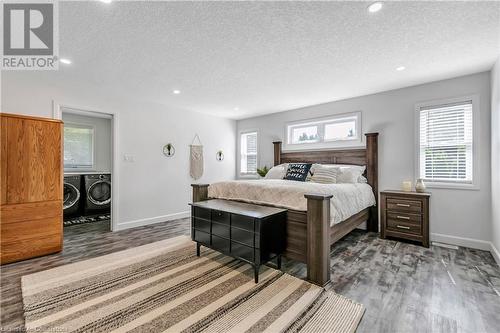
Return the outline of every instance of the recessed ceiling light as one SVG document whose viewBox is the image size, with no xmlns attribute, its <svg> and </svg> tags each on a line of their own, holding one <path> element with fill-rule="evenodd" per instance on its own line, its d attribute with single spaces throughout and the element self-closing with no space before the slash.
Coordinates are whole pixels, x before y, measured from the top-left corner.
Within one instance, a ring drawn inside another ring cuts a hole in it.
<svg viewBox="0 0 500 333">
<path fill-rule="evenodd" d="M 406 67 L 404 66 L 400 66 L 395 69 L 398 71 L 402 71 L 406 69 Z"/>
<path fill-rule="evenodd" d="M 375 2 L 368 6 L 368 10 L 370 13 L 374 13 L 379 11 L 382 8 L 383 4 L 382 2 Z"/>
<path fill-rule="evenodd" d="M 239 109 L 240 108 L 236 107 L 232 110 L 237 111 L 239 111 Z"/>
<path fill-rule="evenodd" d="M 173 90 L 173 94 L 179 94 L 182 92 L 179 90 Z"/>
<path fill-rule="evenodd" d="M 64 64 L 68 64 L 68 65 L 72 63 L 72 61 L 68 59 L 64 58 L 60 58 L 59 61 Z"/>
<path fill-rule="evenodd" d="M 108 4 L 112 2 L 112 0 L 99 0 L 102 2 Z"/>
</svg>

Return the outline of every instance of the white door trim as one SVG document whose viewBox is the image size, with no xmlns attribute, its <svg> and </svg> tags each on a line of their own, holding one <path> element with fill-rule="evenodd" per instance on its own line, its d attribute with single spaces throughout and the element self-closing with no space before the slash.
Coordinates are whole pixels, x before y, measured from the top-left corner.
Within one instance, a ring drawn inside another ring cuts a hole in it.
<svg viewBox="0 0 500 333">
<path fill-rule="evenodd" d="M 118 166 L 119 156 L 119 142 L 118 138 L 119 128 L 119 118 L 117 113 L 113 112 L 109 112 L 99 111 L 98 108 L 81 106 L 70 103 L 61 103 L 63 102 L 53 100 L 53 118 L 61 120 L 62 118 L 62 109 L 65 108 L 71 109 L 71 113 L 96 117 L 107 118 L 111 118 L 112 144 L 112 163 L 111 167 L 112 185 L 111 221 L 111 231 L 116 231 L 119 219 L 119 211 L 118 207 L 119 199 L 119 170 Z"/>
</svg>

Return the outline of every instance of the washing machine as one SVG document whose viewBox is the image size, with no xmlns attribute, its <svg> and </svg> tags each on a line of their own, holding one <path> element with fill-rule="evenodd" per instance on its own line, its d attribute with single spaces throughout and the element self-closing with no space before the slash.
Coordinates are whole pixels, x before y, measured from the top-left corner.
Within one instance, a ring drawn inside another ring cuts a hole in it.
<svg viewBox="0 0 500 333">
<path fill-rule="evenodd" d="M 85 208 L 84 206 L 85 215 L 102 214 L 109 213 L 111 204 L 111 174 L 90 174 L 88 175 L 84 175 L 85 199 Z"/>
<path fill-rule="evenodd" d="M 63 189 L 63 212 L 64 218 L 68 217 L 77 216 L 81 214 L 81 175 L 64 176 Z"/>
</svg>

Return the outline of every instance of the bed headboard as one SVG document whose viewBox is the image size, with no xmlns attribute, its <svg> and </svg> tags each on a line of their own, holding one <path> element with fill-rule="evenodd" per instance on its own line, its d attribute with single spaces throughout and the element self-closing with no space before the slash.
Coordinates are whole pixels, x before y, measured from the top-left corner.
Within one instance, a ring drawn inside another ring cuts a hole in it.
<svg viewBox="0 0 500 333">
<path fill-rule="evenodd" d="M 274 146 L 274 165 L 278 165 L 282 163 L 297 163 L 302 162 L 309 163 L 332 164 L 341 164 L 366 165 L 366 176 L 368 183 L 372 187 L 378 206 L 378 137 L 379 133 L 366 133 L 366 148 L 356 149 L 340 149 L 309 151 L 298 151 L 282 152 L 282 141 L 273 142 Z"/>
</svg>

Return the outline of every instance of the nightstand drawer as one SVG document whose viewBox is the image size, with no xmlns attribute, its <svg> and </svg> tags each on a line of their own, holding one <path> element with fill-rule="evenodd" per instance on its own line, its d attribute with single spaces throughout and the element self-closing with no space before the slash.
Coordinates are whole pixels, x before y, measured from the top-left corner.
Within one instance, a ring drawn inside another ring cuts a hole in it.
<svg viewBox="0 0 500 333">
<path fill-rule="evenodd" d="M 412 213 L 421 213 L 422 211 L 422 203 L 421 201 L 411 200 L 407 200 L 392 198 L 387 198 L 387 210 L 392 211 L 398 211 Z"/>
<path fill-rule="evenodd" d="M 386 224 L 387 222 L 387 229 L 390 230 L 399 232 L 403 233 L 407 233 L 421 235 L 422 231 L 421 225 L 419 224 L 415 224 L 404 222 L 400 220 L 396 220 L 388 218 Z"/>
<path fill-rule="evenodd" d="M 387 220 L 390 220 L 403 223 L 417 225 L 421 226 L 422 222 L 422 216 L 418 214 L 399 213 L 397 212 L 387 212 Z"/>
</svg>

